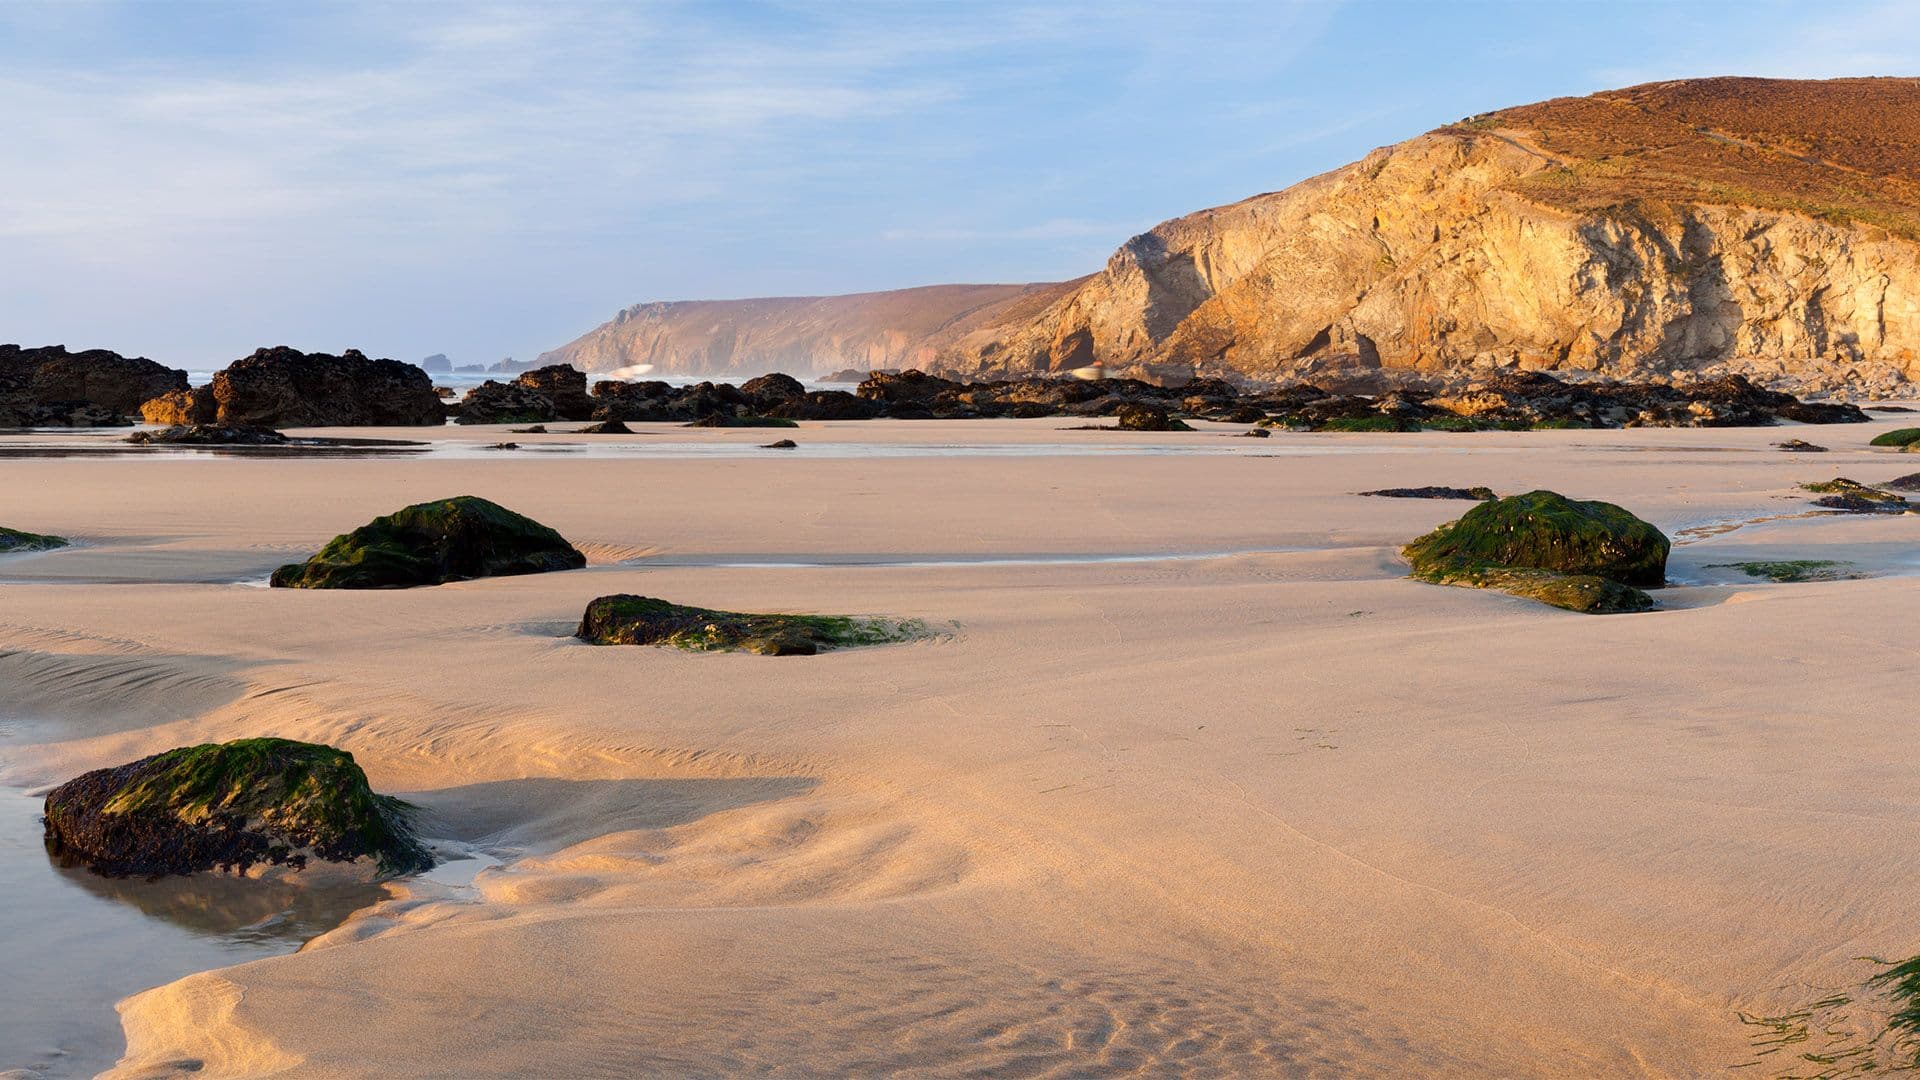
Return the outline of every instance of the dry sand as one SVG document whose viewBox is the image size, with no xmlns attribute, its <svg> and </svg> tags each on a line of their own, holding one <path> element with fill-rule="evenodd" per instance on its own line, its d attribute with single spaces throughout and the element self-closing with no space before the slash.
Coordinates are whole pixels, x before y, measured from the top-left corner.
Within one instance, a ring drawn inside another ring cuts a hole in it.
<svg viewBox="0 0 1920 1080">
<path fill-rule="evenodd" d="M 77 550 L 0 559 L 0 708 L 48 719 L 54 739 L 10 752 L 9 783 L 35 785 L 181 743 L 267 733 L 349 747 L 377 784 L 428 807 L 428 831 L 499 857 L 465 889 L 428 886 L 364 912 L 299 953 L 192 976 L 120 1004 L 130 1047 L 114 1076 L 430 1076 L 1773 1075 L 1738 1014 L 1792 1011 L 1871 972 L 1853 957 L 1920 952 L 1920 770 L 1907 717 L 1920 517 L 1791 519 L 1741 528 L 1676 548 L 1671 572 L 1682 581 L 1731 580 L 1704 564 L 1751 558 L 1846 558 L 1881 576 L 1855 582 L 1678 586 L 1647 616 L 1581 617 L 1499 595 L 1408 582 L 1395 548 L 1470 504 L 1354 498 L 1381 485 L 1476 484 L 1616 500 L 1667 529 L 1799 511 L 1792 483 L 1841 475 L 1874 482 L 1920 468 L 1920 458 L 1864 451 L 1883 423 L 1834 429 L 1366 436 L 1290 435 L 1236 441 L 1226 456 L 583 458 L 528 453 L 329 461 L 159 457 L 7 460 L 0 524 L 82 538 Z M 585 571 L 384 593 L 284 592 L 240 584 L 406 502 L 480 494 L 554 525 L 594 557 Z M 793 659 L 586 646 L 567 637 L 590 597 L 624 590 L 720 608 L 910 615 L 943 631 L 930 641 Z M 630 442 L 961 444 L 1213 445 L 1223 427 L 1179 437 L 1060 433 L 1058 421 L 811 425 L 790 433 L 649 428 Z M 1133 562 L 741 567 L 680 564 L 1185 553 L 1212 557 Z M 1820 456 L 1767 449 L 1791 433 L 1837 447 Z M 433 435 L 491 443 L 498 428 Z"/>
</svg>

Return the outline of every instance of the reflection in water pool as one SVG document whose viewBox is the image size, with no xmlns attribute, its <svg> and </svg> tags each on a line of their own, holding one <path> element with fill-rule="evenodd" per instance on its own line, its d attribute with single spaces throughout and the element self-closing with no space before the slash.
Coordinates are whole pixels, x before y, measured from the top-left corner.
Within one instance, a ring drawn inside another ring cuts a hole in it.
<svg viewBox="0 0 1920 1080">
<path fill-rule="evenodd" d="M 372 884 L 309 888 L 207 875 L 157 880 L 104 878 L 50 857 L 42 843 L 41 799 L 9 787 L 0 791 L 0 895 L 7 907 L 6 930 L 0 933 L 0 984 L 8 988 L 8 1005 L 0 1011 L 0 1073 L 19 1068 L 31 1076 L 90 1076 L 116 1061 L 124 1046 L 114 1003 L 130 994 L 204 970 L 295 951 L 302 943 L 340 924 L 350 913 L 386 897 L 386 889 Z"/>
</svg>

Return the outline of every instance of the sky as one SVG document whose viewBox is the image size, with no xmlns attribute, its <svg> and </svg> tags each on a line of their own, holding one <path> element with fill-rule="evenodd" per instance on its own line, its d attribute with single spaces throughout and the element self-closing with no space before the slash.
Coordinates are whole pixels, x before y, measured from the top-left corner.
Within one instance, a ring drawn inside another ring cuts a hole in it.
<svg viewBox="0 0 1920 1080">
<path fill-rule="evenodd" d="M 842 293 L 936 283 L 1054 281 L 1097 270 L 1119 243 L 1165 219 L 1291 184 L 1433 127 L 1490 109 L 1662 79 L 1727 74 L 1803 77 L 1920 73 L 1920 0 L 1587 3 L 1129 2 L 352 4 L 0 0 L 0 342 L 102 347 L 207 371 L 264 345 L 477 363 L 552 349 L 639 301 Z"/>
</svg>

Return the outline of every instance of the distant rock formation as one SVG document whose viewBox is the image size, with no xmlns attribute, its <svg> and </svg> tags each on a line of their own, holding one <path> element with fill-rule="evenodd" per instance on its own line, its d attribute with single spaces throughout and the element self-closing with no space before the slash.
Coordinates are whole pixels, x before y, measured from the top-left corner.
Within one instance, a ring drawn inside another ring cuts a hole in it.
<svg viewBox="0 0 1920 1080">
<path fill-rule="evenodd" d="M 856 366 L 855 382 L 873 368 L 924 367 L 935 359 L 938 344 L 961 330 L 1037 312 L 1062 285 L 943 285 L 845 296 L 647 303 L 627 308 L 608 323 L 539 358 L 542 364 L 567 363 L 593 373 L 645 367 L 643 374 L 755 374 L 777 370 L 809 374 Z"/>
<path fill-rule="evenodd" d="M 286 427 L 440 425 L 446 414 L 426 372 L 414 365 L 388 359 L 374 359 L 352 349 L 339 356 L 321 353 L 306 354 L 285 346 L 261 349 L 216 373 L 208 386 L 173 391 L 146 402 L 140 409 L 147 422 L 167 426 Z"/>
<path fill-rule="evenodd" d="M 436 353 L 425 358 L 417 365 L 430 374 L 439 373 L 450 373 L 453 369 L 450 359 L 444 353 Z"/>
<path fill-rule="evenodd" d="M 1284 189 L 1172 220 L 1126 242 L 1096 275 L 1055 286 L 951 286 L 834 298 L 642 305 L 548 356 L 597 370 L 649 362 L 660 372 L 911 366 L 978 379 L 1106 366 L 1107 372 L 1175 383 L 1197 376 L 1328 382 L 1349 373 L 1437 372 L 1498 367 L 1598 372 L 1635 379 L 1681 371 L 1748 375 L 1791 388 L 1861 396 L 1892 392 L 1920 371 L 1920 78 L 1785 80 L 1722 78 L 1659 83 L 1488 113 L 1373 152 L 1360 161 Z"/>
<path fill-rule="evenodd" d="M 31 348 L 0 344 L 0 426 L 98 426 L 128 424 L 147 399 L 189 386 L 186 373 L 143 358 L 130 358 L 105 350 L 90 350 L 74 353 L 59 345 Z"/>
</svg>

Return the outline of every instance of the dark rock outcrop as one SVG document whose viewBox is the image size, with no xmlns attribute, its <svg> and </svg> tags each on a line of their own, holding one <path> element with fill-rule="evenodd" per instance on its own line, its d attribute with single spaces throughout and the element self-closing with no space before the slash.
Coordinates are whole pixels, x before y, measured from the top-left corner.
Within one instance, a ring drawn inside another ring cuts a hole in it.
<svg viewBox="0 0 1920 1080">
<path fill-rule="evenodd" d="M 220 870 L 242 873 L 258 863 L 303 869 L 311 858 L 342 863 L 371 858 L 383 874 L 409 873 L 431 867 L 432 855 L 413 835 L 408 804 L 373 792 L 351 754 L 328 746 L 273 738 L 261 738 L 179 748 L 123 765 L 86 773 L 56 788 L 45 800 L 45 833 L 50 848 L 58 855 L 75 857 L 102 874 L 154 876 Z"/>
<path fill-rule="evenodd" d="M 611 434 L 633 434 L 632 430 L 625 422 L 618 420 L 604 420 L 580 429 L 575 433 L 580 434 L 606 435 Z"/>
<path fill-rule="evenodd" d="M 288 437 L 270 428 L 197 425 L 177 426 L 151 431 L 140 431 L 129 435 L 127 441 L 135 444 L 158 445 L 283 445 L 289 442 Z"/>
<path fill-rule="evenodd" d="M 103 349 L 72 353 L 62 346 L 29 348 L 8 344 L 0 346 L 0 426 L 36 427 L 41 426 L 85 427 L 125 425 L 147 399 L 188 387 L 187 374 L 144 358 L 129 358 Z"/>
<path fill-rule="evenodd" d="M 585 566 L 585 557 L 554 530 L 484 499 L 464 496 L 407 507 L 334 539 L 307 562 L 283 566 L 272 574 L 271 585 L 277 588 L 375 589 L 426 586 L 489 576 L 506 576 L 575 569 Z"/>
<path fill-rule="evenodd" d="M 745 651 L 768 655 L 810 655 L 825 649 L 903 641 L 920 633 L 918 623 L 834 616 L 738 613 L 680 605 L 650 597 L 620 594 L 597 598 L 589 604 L 576 636 L 596 645 L 666 645 L 694 651 Z"/>
<path fill-rule="evenodd" d="M 462 401 L 455 419 L 460 424 L 527 423 L 554 420 L 586 420 L 596 417 L 597 402 L 588 393 L 585 373 L 564 365 L 554 365 L 522 373 L 508 384 L 490 380 L 470 390 Z"/>
<path fill-rule="evenodd" d="M 1119 430 L 1153 432 L 1191 431 L 1191 427 L 1180 420 L 1170 418 L 1166 409 L 1158 406 L 1131 402 L 1119 406 L 1114 413 Z"/>
<path fill-rule="evenodd" d="M 169 393 L 146 402 L 141 411 L 148 423 L 170 425 L 214 424 L 231 427 L 302 427 L 440 425 L 444 420 L 443 407 L 426 373 L 416 366 L 391 359 L 370 358 L 351 348 L 341 355 L 306 353 L 284 346 L 260 349 L 215 374 L 208 386 Z"/>
<path fill-rule="evenodd" d="M 1388 488 L 1356 493 L 1362 496 L 1396 498 L 1448 500 L 1491 501 L 1498 497 L 1491 489 L 1484 487 L 1463 488 L 1443 486 L 1428 486 L 1409 488 Z"/>
<path fill-rule="evenodd" d="M 1662 586 L 1670 542 L 1657 528 L 1615 505 L 1596 501 L 1576 501 L 1546 490 L 1481 503 L 1458 519 L 1410 543 L 1403 551 L 1418 579 L 1434 583 L 1500 589 L 1574 611 L 1600 613 L 1643 611 L 1652 608 L 1652 599 L 1639 588 Z"/>
</svg>

